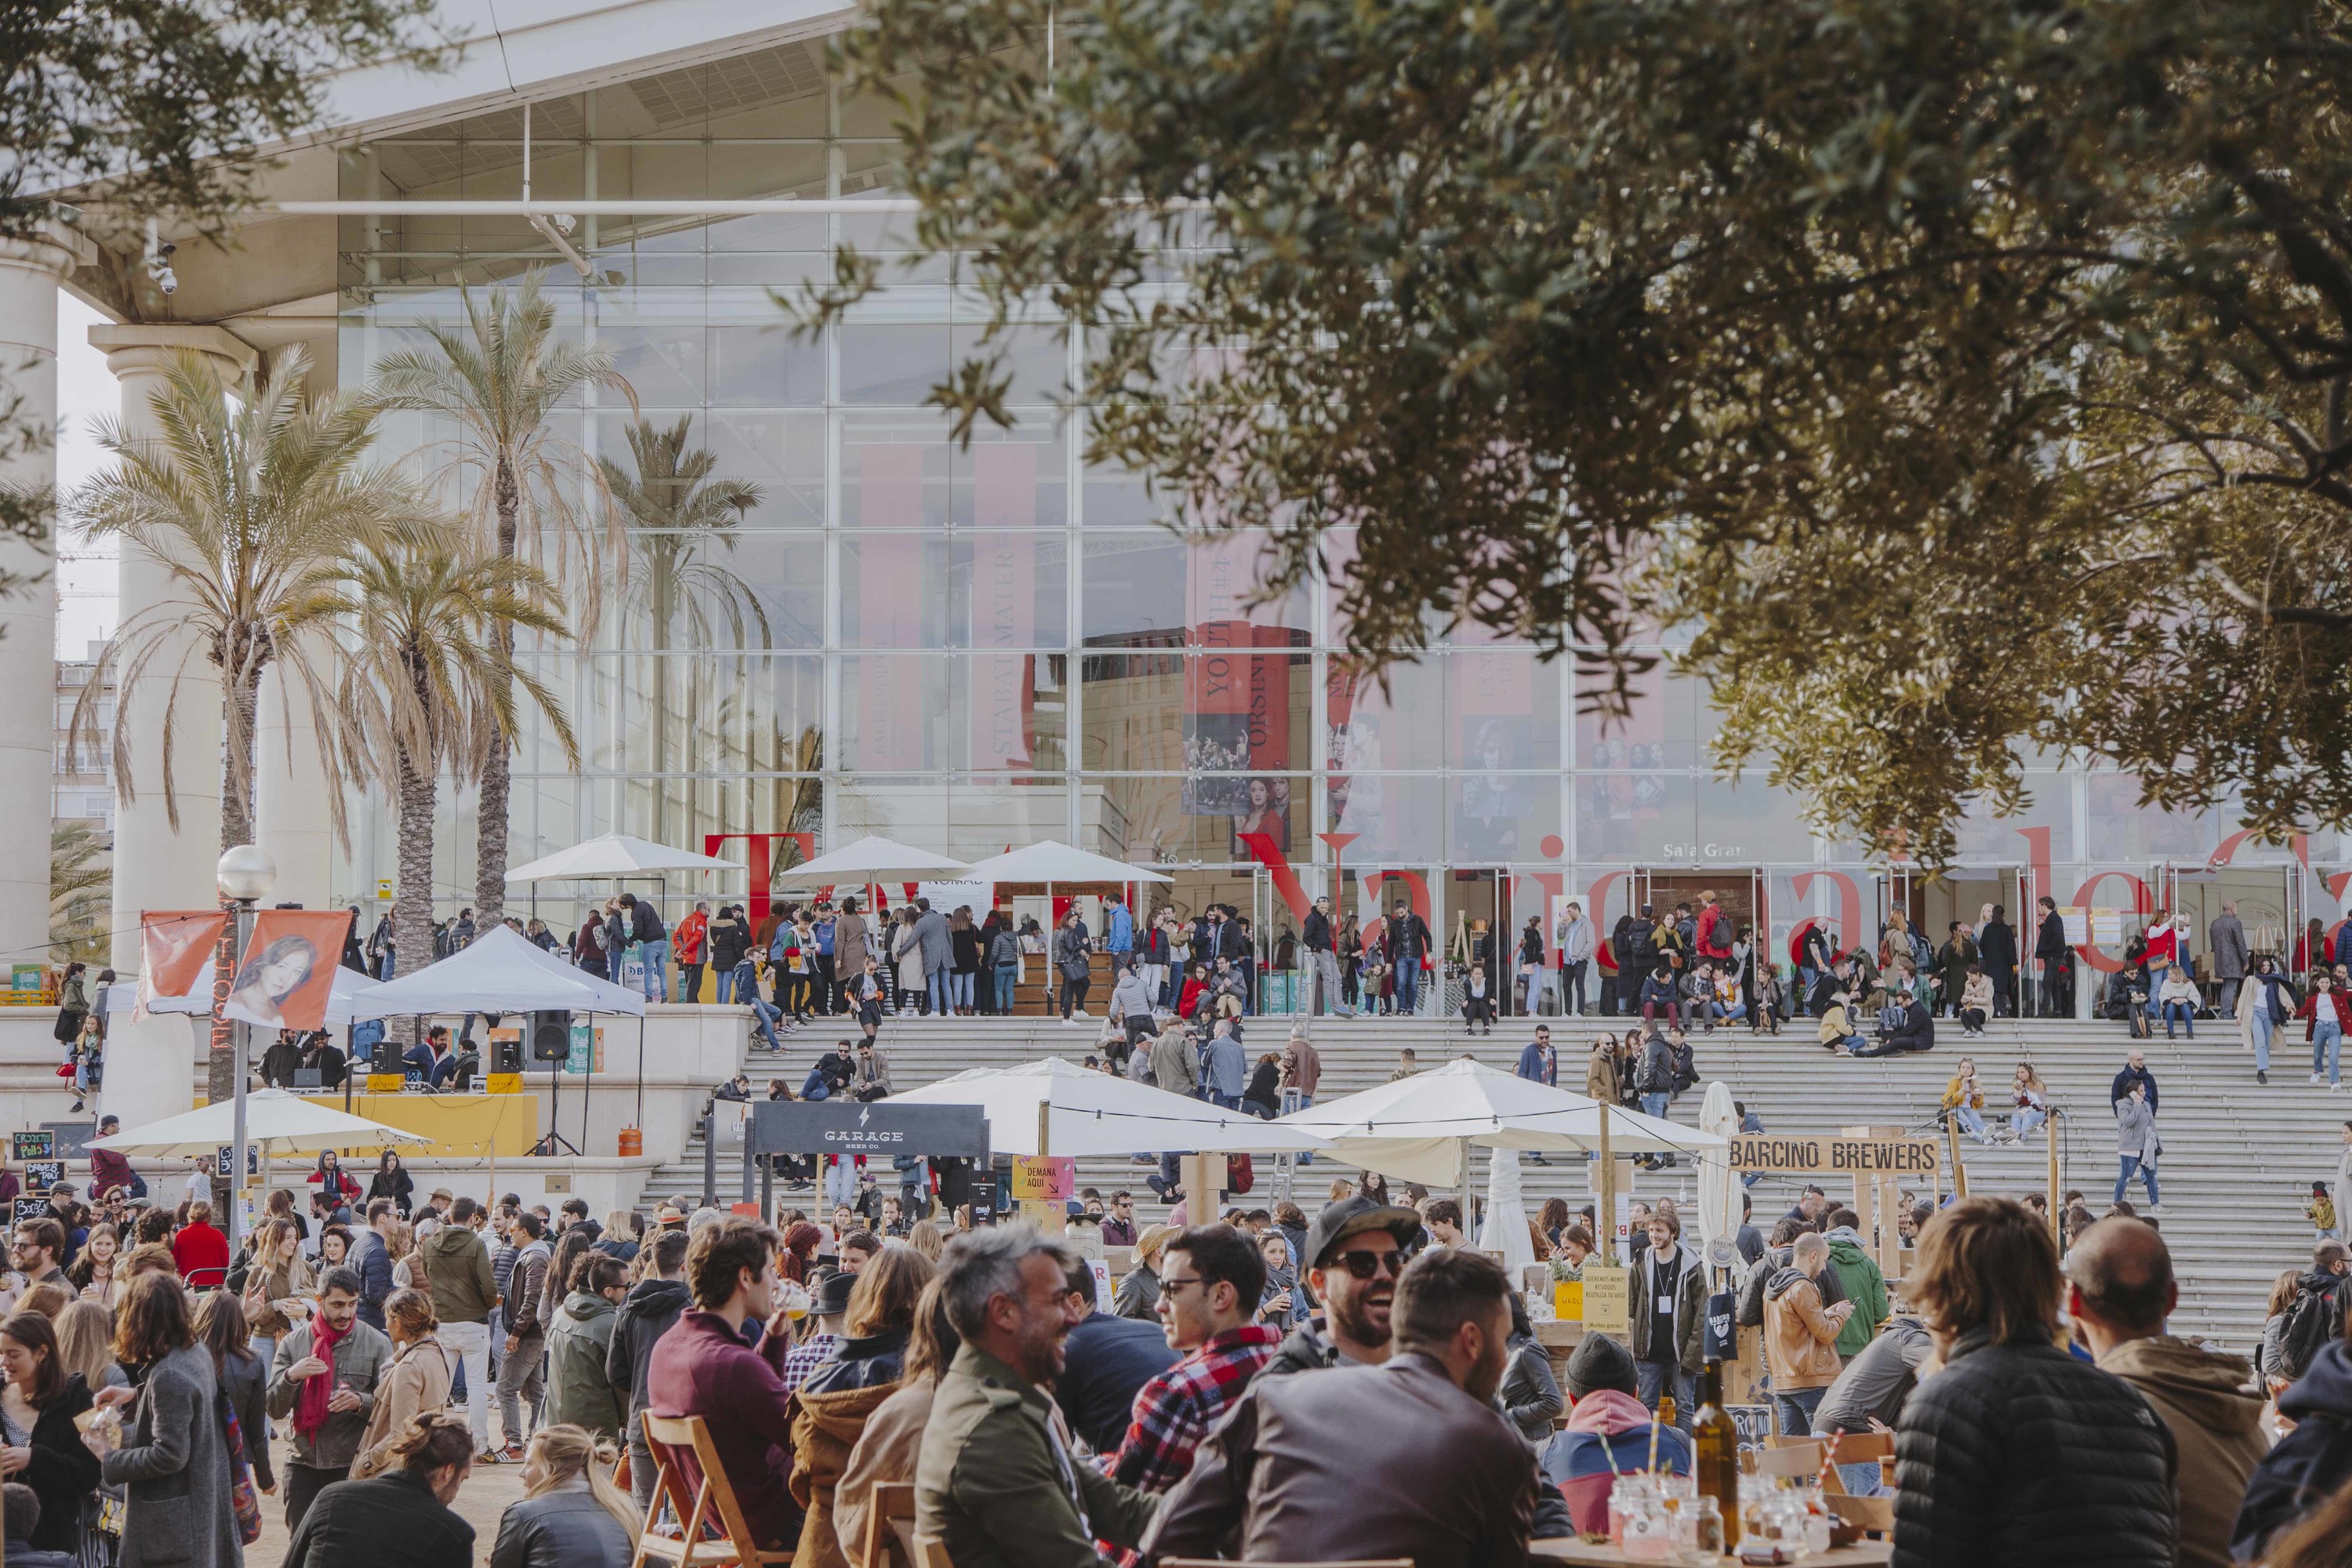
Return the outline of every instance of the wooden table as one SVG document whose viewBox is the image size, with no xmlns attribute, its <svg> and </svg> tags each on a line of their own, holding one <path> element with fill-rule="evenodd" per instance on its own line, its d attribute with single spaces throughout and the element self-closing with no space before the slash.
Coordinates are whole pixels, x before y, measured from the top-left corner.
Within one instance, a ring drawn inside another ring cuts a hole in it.
<svg viewBox="0 0 2352 1568">
<path fill-rule="evenodd" d="M 1621 1565 L 1628 1562 L 1621 1549 L 1610 1543 L 1590 1544 L 1576 1537 L 1533 1541 L 1530 1544 L 1530 1555 L 1536 1559 L 1590 1565 Z M 1891 1562 L 1891 1542 L 1864 1540 L 1852 1546 L 1835 1549 L 1803 1559 L 1804 1568 L 1881 1568 Z M 1737 1563 L 1737 1558 L 1727 1557 L 1722 1560 L 1727 1568 Z"/>
</svg>

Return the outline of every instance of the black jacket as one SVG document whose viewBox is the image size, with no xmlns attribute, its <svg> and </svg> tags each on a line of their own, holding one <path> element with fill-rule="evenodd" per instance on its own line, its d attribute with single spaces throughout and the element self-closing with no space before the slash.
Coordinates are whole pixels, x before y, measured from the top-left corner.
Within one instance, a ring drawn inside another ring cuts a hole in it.
<svg viewBox="0 0 2352 1568">
<path fill-rule="evenodd" d="M 283 1560 L 282 1568 L 471 1568 L 474 1528 L 436 1499 L 424 1483 L 403 1469 L 370 1479 L 333 1483 L 320 1492 L 297 1530 Z"/>
<path fill-rule="evenodd" d="M 2018 963 L 2015 931 L 2004 921 L 1996 920 L 1986 923 L 1978 939 L 1980 961 L 1988 975 L 2002 973 L 2014 970 Z"/>
<path fill-rule="evenodd" d="M 2152 1073 L 2144 1068 L 2136 1070 L 2126 1065 L 2111 1082 L 2111 1106 L 2127 1096 L 2133 1084 L 2137 1082 L 2145 1084 L 2147 1103 L 2151 1113 L 2158 1110 L 2158 1094 L 2157 1082 Z"/>
<path fill-rule="evenodd" d="M 1331 922 L 1319 910 L 1310 910 L 1304 923 L 1300 938 L 1309 952 L 1328 952 L 1333 949 Z"/>
<path fill-rule="evenodd" d="M 2053 911 L 2042 919 L 2038 932 L 2033 954 L 2036 960 L 2046 963 L 2063 960 L 2069 952 L 2062 917 Z"/>
<path fill-rule="evenodd" d="M 1648 1038 L 1642 1054 L 1636 1086 L 1644 1094 L 1671 1092 L 1674 1087 L 1675 1067 L 1672 1048 L 1663 1035 L 1651 1035 Z"/>
<path fill-rule="evenodd" d="M 606 1359 L 606 1376 L 617 1401 L 624 1402 L 631 1421 L 647 1405 L 647 1365 L 656 1344 L 673 1325 L 690 1300 L 690 1289 L 685 1280 L 645 1279 L 633 1288 L 616 1312 Z"/>
<path fill-rule="evenodd" d="M 2254 1467 L 2232 1534 L 2231 1553 L 2242 1563 L 2259 1558 L 2276 1531 L 2294 1521 L 2352 1479 L 2352 1342 L 2338 1339 L 2323 1346 L 2305 1373 L 2280 1395 L 2278 1411 L 2296 1424 Z"/>
<path fill-rule="evenodd" d="M 11 1479 L 30 1487 L 40 1501 L 40 1518 L 28 1541 L 35 1550 L 73 1552 L 80 1540 L 83 1501 L 100 1482 L 100 1460 L 86 1447 L 74 1425 L 75 1418 L 90 1408 L 94 1401 L 80 1373 L 68 1373 L 64 1392 L 38 1412 L 29 1436 L 30 1461 L 23 1471 Z"/>
<path fill-rule="evenodd" d="M 412 1178 L 404 1164 L 388 1173 L 380 1169 L 373 1177 L 364 1197 L 365 1202 L 381 1197 L 393 1199 L 397 1215 L 405 1221 L 410 1215 L 414 1184 Z"/>
<path fill-rule="evenodd" d="M 1066 1341 L 1066 1365 L 1053 1391 L 1055 1399 L 1074 1431 L 1099 1454 L 1115 1453 L 1128 1429 L 1135 1398 L 1142 1386 L 1175 1363 L 1179 1354 L 1169 1346 L 1158 1324 L 1096 1311 L 1072 1328 Z"/>
<path fill-rule="evenodd" d="M 845 1337 L 836 1342 L 830 1359 L 819 1364 L 801 1385 L 803 1392 L 812 1394 L 874 1387 L 898 1383 L 903 1377 L 905 1355 L 911 1331 L 899 1327 L 865 1337 Z"/>
<path fill-rule="evenodd" d="M 2177 1549 L 2176 1447 L 2168 1426 L 2132 1385 L 2043 1342 L 1994 1345 L 1981 1330 L 1958 1340 L 1945 1370 L 1919 1384 L 1904 1406 L 1895 1441 L 1897 1468 L 1894 1568 L 2140 1568 L 2174 1563 Z"/>
<path fill-rule="evenodd" d="M 627 1568 L 635 1546 L 629 1531 L 585 1489 L 567 1489 L 518 1501 L 505 1509 L 490 1556 L 490 1568 Z"/>
<path fill-rule="evenodd" d="M 711 961 L 718 972 L 730 973 L 742 959 L 748 950 L 751 933 L 746 923 L 730 915 L 724 919 L 714 919 L 708 925 L 707 935 Z"/>
</svg>

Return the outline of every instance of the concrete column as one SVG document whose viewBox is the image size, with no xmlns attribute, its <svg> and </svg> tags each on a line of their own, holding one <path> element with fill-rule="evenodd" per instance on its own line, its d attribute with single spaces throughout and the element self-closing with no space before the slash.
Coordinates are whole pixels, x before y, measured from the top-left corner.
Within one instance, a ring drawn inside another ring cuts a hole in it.
<svg viewBox="0 0 2352 1568">
<path fill-rule="evenodd" d="M 137 922 L 141 910 L 207 908 L 218 902 L 214 872 L 219 854 L 222 721 L 219 676 L 190 632 L 174 630 L 135 686 L 126 683 L 120 695 L 118 721 L 131 737 L 137 799 L 125 799 L 118 787 L 113 854 L 114 967 L 126 980 L 142 968 Z M 90 328 L 89 337 L 121 384 L 123 432 L 133 441 L 152 440 L 157 429 L 152 401 L 175 350 L 201 352 L 226 385 L 247 379 L 259 362 L 257 353 L 220 328 L 202 325 L 127 324 Z M 131 1128 L 188 1110 L 199 1057 L 187 1018 L 158 1015 L 141 1023 L 119 1020 L 110 1040 L 103 1106 Z M 120 560 L 118 627 L 130 627 L 150 611 L 169 616 L 171 605 L 186 597 L 162 560 L 124 541 Z M 166 707 L 173 711 L 173 777 L 179 823 L 175 831 L 166 812 L 161 769 Z"/>
<path fill-rule="evenodd" d="M 23 830 L 33 827 L 35 848 L 0 860 L 0 963 L 47 961 L 47 951 L 48 863 L 46 845 L 52 807 L 56 612 L 53 544 L 0 539 L 0 566 L 33 579 L 24 592 L 0 599 L 0 809 Z M 41 432 L 41 439 L 0 465 L 0 482 L 40 488 L 55 483 L 54 432 L 57 410 L 57 322 L 58 282 L 74 266 L 75 255 L 61 239 L 0 239 L 0 405 L 14 402 L 12 424 Z"/>
<path fill-rule="evenodd" d="M 299 902 L 310 909 L 330 908 L 330 878 L 337 858 L 329 792 L 332 787 L 320 761 L 317 728 L 300 679 L 281 679 L 282 668 L 274 662 L 263 673 L 257 725 L 257 836 L 258 844 L 273 857 L 279 869 L 272 902 Z"/>
</svg>

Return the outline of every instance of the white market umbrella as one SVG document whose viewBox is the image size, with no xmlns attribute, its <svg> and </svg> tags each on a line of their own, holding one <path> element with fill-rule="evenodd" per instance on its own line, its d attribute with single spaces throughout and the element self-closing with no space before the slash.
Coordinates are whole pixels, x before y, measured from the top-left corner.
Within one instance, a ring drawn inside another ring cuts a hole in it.
<svg viewBox="0 0 2352 1568">
<path fill-rule="evenodd" d="M 274 1089 L 263 1089 L 246 1096 L 247 1142 L 270 1154 L 434 1142 L 430 1136 L 389 1126 L 337 1110 L 322 1102 Z M 152 1123 L 90 1142 L 89 1147 L 156 1158 L 213 1156 L 234 1141 L 234 1100 L 225 1100 Z"/>
<path fill-rule="evenodd" d="M 1046 840 L 976 862 L 960 871 L 961 879 L 997 883 L 1041 883 L 1048 885 L 1080 883 L 1168 883 L 1173 879 L 1165 875 L 1053 840 Z"/>
<path fill-rule="evenodd" d="M 340 964 L 336 968 L 323 1021 L 328 1026 L 342 1026 L 381 1016 L 359 1006 L 359 994 L 378 984 L 363 973 Z M 208 971 L 196 989 L 184 996 L 157 998 L 149 1005 L 149 1012 L 210 1016 L 213 1010 L 213 978 Z"/>
<path fill-rule="evenodd" d="M 468 1012 L 508 1014 L 558 1009 L 643 1016 L 646 1001 L 641 994 L 594 977 L 545 951 L 501 923 L 453 953 L 415 972 L 362 988 L 353 999 L 361 1016 L 403 1016 Z"/>
<path fill-rule="evenodd" d="M 1740 1183 L 1731 1165 L 1727 1142 L 1738 1132 L 1738 1120 L 1732 1093 L 1727 1084 L 1718 1079 L 1708 1086 L 1699 1118 L 1700 1129 L 1725 1138 L 1726 1148 L 1701 1152 L 1696 1159 L 1698 1229 L 1704 1243 L 1735 1238 L 1740 1218 Z M 1702 1256 L 1709 1250 L 1702 1245 Z"/>
<path fill-rule="evenodd" d="M 879 882 L 961 879 L 966 876 L 965 863 L 949 857 L 918 848 L 873 835 L 777 873 L 776 881 L 797 886 L 858 885 Z"/>
<path fill-rule="evenodd" d="M 1178 1151 L 1254 1154 L 1328 1149 L 1327 1141 L 1312 1133 L 1052 1058 L 1005 1068 L 976 1068 L 889 1098 L 891 1104 L 978 1106 L 986 1112 L 993 1152 L 1016 1155 L 1101 1156 Z M 1041 1121 L 1046 1143 L 1040 1148 Z"/>
<path fill-rule="evenodd" d="M 1478 1246 L 1485 1250 L 1501 1253 L 1509 1278 L 1516 1282 L 1524 1280 L 1524 1268 L 1538 1261 L 1524 1204 L 1520 1153 L 1516 1149 L 1496 1149 L 1490 1154 L 1488 1199 L 1484 1221 L 1478 1235 Z"/>
<path fill-rule="evenodd" d="M 1449 1187 L 1466 1185 L 1469 1145 L 1544 1152 L 1599 1151 L 1602 1107 L 1591 1098 L 1465 1059 L 1296 1111 L 1279 1121 L 1329 1138 L 1338 1157 L 1398 1179 Z M 1607 1111 L 1612 1154 L 1689 1153 L 1723 1146 L 1723 1140 L 1697 1130 L 1613 1107 Z"/>
<path fill-rule="evenodd" d="M 509 884 L 564 880 L 593 880 L 657 876 L 671 871 L 741 870 L 740 863 L 614 832 L 593 838 L 508 871 L 504 879 Z"/>
</svg>

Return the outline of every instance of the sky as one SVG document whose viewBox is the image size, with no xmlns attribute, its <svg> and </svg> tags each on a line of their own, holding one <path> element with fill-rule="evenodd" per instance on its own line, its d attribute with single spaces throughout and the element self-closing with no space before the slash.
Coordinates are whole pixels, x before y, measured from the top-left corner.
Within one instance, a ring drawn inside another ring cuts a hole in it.
<svg viewBox="0 0 2352 1568">
<path fill-rule="evenodd" d="M 95 438 L 95 421 L 120 414 L 120 391 L 100 351 L 89 345 L 88 330 L 108 319 L 62 289 L 58 292 L 58 479 L 60 495 L 68 494 L 103 469 L 107 461 Z M 60 538 L 57 658 L 67 659 L 85 658 L 89 642 L 111 636 L 116 621 L 116 579 L 113 546 L 103 546 L 102 553 L 68 534 Z"/>
</svg>

